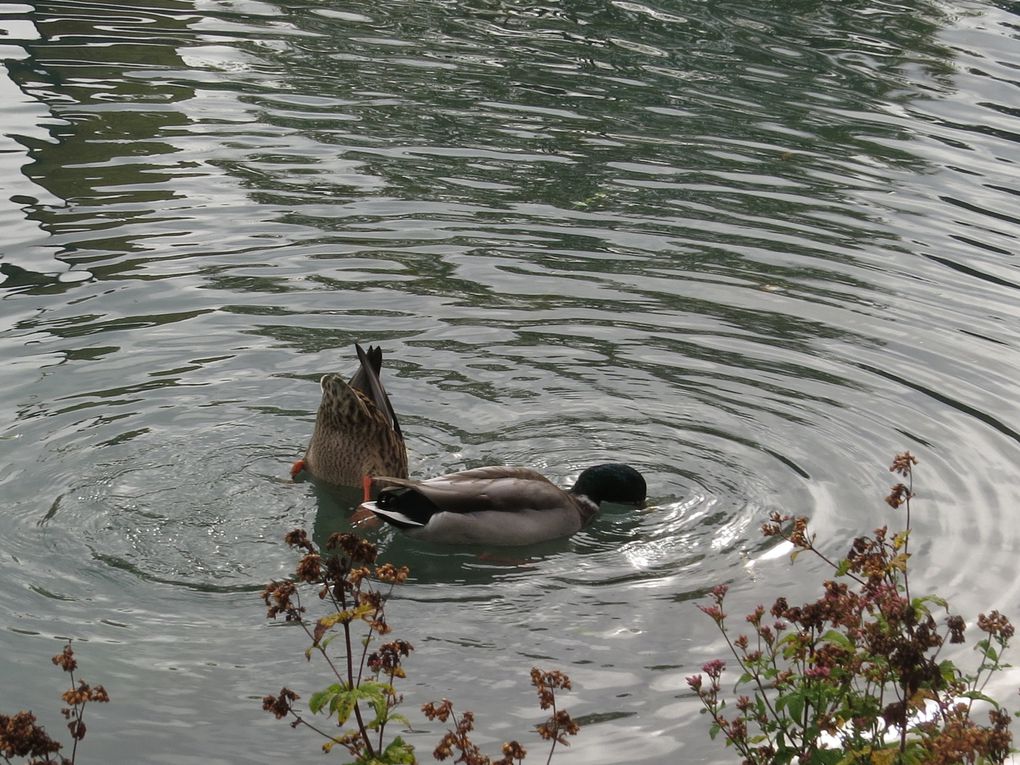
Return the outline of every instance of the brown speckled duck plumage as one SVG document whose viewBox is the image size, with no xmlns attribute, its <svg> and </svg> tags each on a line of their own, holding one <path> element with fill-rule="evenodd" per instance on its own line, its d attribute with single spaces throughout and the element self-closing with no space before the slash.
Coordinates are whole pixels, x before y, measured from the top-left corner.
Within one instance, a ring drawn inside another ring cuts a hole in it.
<svg viewBox="0 0 1020 765">
<path fill-rule="evenodd" d="M 407 455 L 402 433 L 388 396 L 379 378 L 383 355 L 379 347 L 369 346 L 367 351 L 355 344 L 361 367 L 348 382 L 334 372 L 321 377 L 322 398 L 317 414 L 314 430 L 301 467 L 318 480 L 338 486 L 361 486 L 365 477 L 381 475 L 407 477 Z"/>
</svg>

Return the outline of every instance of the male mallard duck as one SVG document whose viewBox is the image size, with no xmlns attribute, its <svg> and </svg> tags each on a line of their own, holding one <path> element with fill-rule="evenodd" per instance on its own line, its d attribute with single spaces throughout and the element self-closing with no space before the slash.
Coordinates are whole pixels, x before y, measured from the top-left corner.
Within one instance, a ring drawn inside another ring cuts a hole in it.
<svg viewBox="0 0 1020 765">
<path fill-rule="evenodd" d="M 412 537 L 453 544 L 525 545 L 572 535 L 581 529 L 595 514 L 603 501 L 639 505 L 646 499 L 646 482 L 639 472 L 626 464 L 599 464 L 584 470 L 570 490 L 561 489 L 539 473 L 529 468 L 494 466 L 478 468 L 421 481 L 381 478 L 376 481 L 383 486 L 376 501 L 365 503 L 361 506 Z"/>
<path fill-rule="evenodd" d="M 405 445 L 394 410 L 379 378 L 382 361 L 381 348 L 369 346 L 367 353 L 360 345 L 355 344 L 361 367 L 347 383 L 339 374 L 325 374 L 320 381 L 322 396 L 312 437 L 303 459 L 296 461 L 292 469 L 292 477 L 305 470 L 318 480 L 339 486 L 362 486 L 367 476 L 390 475 L 402 478 L 407 476 L 407 457 Z"/>
</svg>

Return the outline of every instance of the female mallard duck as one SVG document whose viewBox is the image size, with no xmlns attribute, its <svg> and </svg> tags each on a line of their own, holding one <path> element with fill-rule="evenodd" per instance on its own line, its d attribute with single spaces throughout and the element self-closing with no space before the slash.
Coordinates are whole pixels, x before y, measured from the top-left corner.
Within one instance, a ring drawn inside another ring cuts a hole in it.
<svg viewBox="0 0 1020 765">
<path fill-rule="evenodd" d="M 585 470 L 569 490 L 561 489 L 537 472 L 529 468 L 493 466 L 468 470 L 421 481 L 385 478 L 376 479 L 383 486 L 376 501 L 361 506 L 413 537 L 452 544 L 525 545 L 572 535 L 584 527 L 595 514 L 603 501 L 640 505 L 646 498 L 646 482 L 639 472 L 626 464 L 598 464 Z"/>
<path fill-rule="evenodd" d="M 403 438 L 394 410 L 379 378 L 382 361 L 381 348 L 369 346 L 367 354 L 361 346 L 355 344 L 361 367 L 347 383 L 339 374 L 325 374 L 320 381 L 322 396 L 312 437 L 303 459 L 297 460 L 292 469 L 292 477 L 305 471 L 318 480 L 338 486 L 362 486 L 367 476 L 390 475 L 402 478 L 407 476 L 407 455 Z"/>
</svg>

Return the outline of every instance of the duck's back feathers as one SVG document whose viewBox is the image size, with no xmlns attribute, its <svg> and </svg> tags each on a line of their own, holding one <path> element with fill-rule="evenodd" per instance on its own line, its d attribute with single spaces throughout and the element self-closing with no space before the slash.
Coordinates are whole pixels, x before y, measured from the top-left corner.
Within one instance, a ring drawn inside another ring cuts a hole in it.
<svg viewBox="0 0 1020 765">
<path fill-rule="evenodd" d="M 395 413 L 379 377 L 382 360 L 381 349 L 370 346 L 367 352 L 356 344 L 360 367 L 348 382 L 338 374 L 328 374 L 321 377 L 322 398 L 317 414 L 314 432 L 304 458 L 304 467 L 317 479 L 339 486 L 359 486 L 364 476 L 383 474 L 403 477 L 407 475 L 407 460 L 406 449 Z"/>
<path fill-rule="evenodd" d="M 528 468 L 491 466 L 451 474 L 423 481 L 379 477 L 373 483 L 380 488 L 376 502 L 365 503 L 364 508 L 413 537 L 452 544 L 527 545 L 572 535 L 581 529 L 598 510 L 598 501 L 581 494 L 559 488 L 538 472 Z"/>
<path fill-rule="evenodd" d="M 410 502 L 410 497 L 416 495 L 426 499 L 437 512 L 466 513 L 485 511 L 514 512 L 554 508 L 563 504 L 565 492 L 535 470 L 520 467 L 488 466 L 459 472 L 421 481 L 384 477 L 376 480 L 376 484 L 383 487 L 379 498 L 385 502 L 401 497 L 401 503 Z"/>
</svg>

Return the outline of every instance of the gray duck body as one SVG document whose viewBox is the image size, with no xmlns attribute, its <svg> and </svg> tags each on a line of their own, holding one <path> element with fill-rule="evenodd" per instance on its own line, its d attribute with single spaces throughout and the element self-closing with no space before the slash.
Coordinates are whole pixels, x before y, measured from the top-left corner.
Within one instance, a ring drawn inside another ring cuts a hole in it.
<svg viewBox="0 0 1020 765">
<path fill-rule="evenodd" d="M 422 481 L 393 478 L 378 478 L 376 484 L 382 486 L 376 501 L 364 503 L 363 508 L 412 537 L 450 544 L 474 544 L 519 546 L 570 536 L 582 529 L 596 515 L 602 500 L 639 505 L 645 500 L 646 486 L 643 477 L 630 466 L 605 463 L 585 470 L 571 489 L 565 491 L 531 468 L 493 466 L 458 472 Z"/>
</svg>

